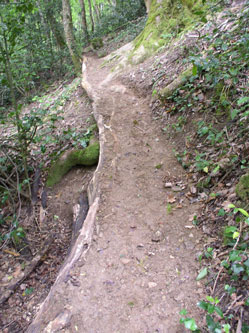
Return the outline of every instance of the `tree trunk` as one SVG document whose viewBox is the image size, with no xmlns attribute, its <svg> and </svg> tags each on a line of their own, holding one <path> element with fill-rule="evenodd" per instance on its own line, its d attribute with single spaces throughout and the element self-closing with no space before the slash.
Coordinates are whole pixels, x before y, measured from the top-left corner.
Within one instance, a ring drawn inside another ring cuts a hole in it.
<svg viewBox="0 0 249 333">
<path fill-rule="evenodd" d="M 98 23 L 100 22 L 100 14 L 98 4 L 97 5 L 96 0 L 93 0 L 94 9 L 96 18 Z"/>
<path fill-rule="evenodd" d="M 197 15 L 192 14 L 194 11 L 201 10 L 203 7 L 201 0 L 181 0 L 177 1 L 169 0 L 144 0 L 148 13 L 148 17 L 145 28 L 139 36 L 134 40 L 133 61 L 134 63 L 138 63 L 151 55 L 159 48 L 168 44 L 174 38 L 178 36 L 180 32 L 186 31 L 192 27 L 194 23 L 196 23 L 198 19 Z"/>
<path fill-rule="evenodd" d="M 64 49 L 66 44 L 64 39 L 58 26 L 58 22 L 55 19 L 53 15 L 50 15 L 52 14 L 48 12 L 47 14 L 47 18 L 49 22 L 49 24 L 55 38 L 57 46 L 62 50 L 63 49 Z"/>
<path fill-rule="evenodd" d="M 63 23 L 66 41 L 71 57 L 74 67 L 76 72 L 79 73 L 81 72 L 81 63 L 79 55 L 78 56 L 77 51 L 75 39 L 73 33 L 73 28 L 71 10 L 70 4 L 69 0 L 62 0 L 63 12 Z"/>
<path fill-rule="evenodd" d="M 39 11 L 39 15 L 41 19 L 42 25 L 45 32 L 48 40 L 50 39 L 50 35 L 46 22 L 42 8 L 40 0 L 37 1 L 37 6 Z"/>
<path fill-rule="evenodd" d="M 44 1 L 45 5 L 45 12 L 46 20 L 48 23 L 55 39 L 57 47 L 61 50 L 65 48 L 66 45 L 64 37 L 61 31 L 59 22 L 57 22 L 52 11 L 50 7 L 52 5 L 46 0 Z M 37 2 L 40 3 L 40 8 L 41 14 L 42 16 L 42 10 L 40 1 Z"/>
<path fill-rule="evenodd" d="M 92 8 L 91 0 L 88 0 L 89 7 L 89 11 L 90 17 L 92 28 L 92 33 L 94 33 L 95 28 L 94 21 L 93 17 Z"/>
<path fill-rule="evenodd" d="M 80 5 L 81 9 L 81 16 L 82 22 L 82 26 L 86 40 L 87 40 L 87 43 L 89 43 L 89 36 L 87 27 L 86 14 L 85 5 L 84 0 L 79 0 Z"/>
<path fill-rule="evenodd" d="M 151 4 L 151 0 L 144 0 L 145 2 L 147 13 L 149 13 Z"/>
</svg>

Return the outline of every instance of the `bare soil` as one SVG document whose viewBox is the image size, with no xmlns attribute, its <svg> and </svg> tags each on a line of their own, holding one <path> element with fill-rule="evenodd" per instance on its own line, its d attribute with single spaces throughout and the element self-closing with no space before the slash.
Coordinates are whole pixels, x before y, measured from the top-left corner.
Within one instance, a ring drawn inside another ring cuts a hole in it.
<svg viewBox="0 0 249 333">
<path fill-rule="evenodd" d="M 45 185 L 46 173 L 43 173 L 39 188 L 38 196 L 38 200 L 31 213 L 29 209 L 29 205 L 23 206 L 19 220 L 20 224 L 26 232 L 26 239 L 27 245 L 25 251 L 18 251 L 11 242 L 6 243 L 1 247 L 0 258 L 1 271 L 0 276 L 1 296 L 12 282 L 19 279 L 25 268 L 29 266 L 31 261 L 35 256 L 43 251 L 44 240 L 52 238 L 51 244 L 47 253 L 40 261 L 38 265 L 21 284 L 10 298 L 1 306 L 0 327 L 0 332 L 19 333 L 25 331 L 32 320 L 40 305 L 46 297 L 57 276 L 62 264 L 67 256 L 71 245 L 73 216 L 73 208 L 78 201 L 81 192 L 86 190 L 94 172 L 95 167 L 88 168 L 84 167 L 75 167 L 63 178 L 61 182 L 53 187 L 53 189 L 46 189 Z M 91 105 L 89 99 L 79 85 L 71 94 L 70 99 L 63 107 L 63 119 L 57 122 L 57 130 L 62 134 L 63 129 L 74 128 L 76 132 L 79 130 L 87 129 L 91 123 L 93 118 Z M 55 89 L 51 88 L 47 99 L 50 100 L 55 96 L 62 94 L 66 85 L 57 82 Z M 37 166 L 43 157 L 49 164 L 49 156 L 42 157 L 34 155 Z M 38 102 L 34 102 L 23 111 L 28 112 L 31 108 L 35 108 L 39 107 Z M 46 191 L 46 207 L 43 208 L 41 196 L 44 191 Z M 38 147 L 34 147 L 33 152 L 35 154 Z M 54 148 L 53 144 L 50 149 Z"/>
<path fill-rule="evenodd" d="M 184 328 L 179 323 L 179 311 L 185 307 L 191 316 L 202 320 L 196 307 L 196 303 L 202 295 L 202 286 L 196 279 L 199 267 L 195 259 L 201 248 L 201 235 L 192 223 L 193 216 L 198 209 L 198 204 L 190 204 L 190 200 L 185 194 L 188 190 L 187 180 L 183 170 L 174 157 L 170 143 L 166 141 L 157 123 L 152 120 L 148 99 L 136 95 L 133 90 L 111 75 L 108 68 L 101 68 L 101 60 L 89 58 L 87 64 L 87 77 L 89 92 L 93 97 L 95 117 L 104 117 L 104 131 L 99 135 L 102 142 L 103 164 L 98 171 L 100 194 L 100 203 L 95 219 L 95 228 L 91 246 L 87 255 L 81 255 L 67 273 L 68 278 L 59 277 L 56 284 L 35 320 L 27 332 L 108 332 L 183 332 Z M 165 182 L 171 182 L 177 185 L 169 189 L 165 187 Z"/>
</svg>

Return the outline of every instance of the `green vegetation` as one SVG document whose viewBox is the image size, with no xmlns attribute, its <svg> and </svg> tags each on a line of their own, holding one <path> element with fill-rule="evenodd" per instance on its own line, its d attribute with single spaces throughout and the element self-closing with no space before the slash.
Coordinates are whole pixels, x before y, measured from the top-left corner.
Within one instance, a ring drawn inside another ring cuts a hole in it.
<svg viewBox="0 0 249 333">
<path fill-rule="evenodd" d="M 78 150 L 74 150 L 68 151 L 61 155 L 57 161 L 54 164 L 49 172 L 47 182 L 47 186 L 51 187 L 52 186 L 59 182 L 62 178 L 72 167 L 81 165 L 82 166 L 92 166 L 97 164 L 99 155 L 99 143 L 95 142 L 84 149 Z"/>
<path fill-rule="evenodd" d="M 152 1 L 148 18 L 145 28 L 138 37 L 134 40 L 134 49 L 130 56 L 130 61 L 136 63 L 141 62 L 161 47 L 166 45 L 181 34 L 185 32 L 195 25 L 198 22 L 203 21 L 205 7 L 201 1 L 184 1 L 180 0 L 176 1 L 167 0 L 165 1 Z M 195 14 L 201 12 L 203 16 L 199 16 Z"/>
<path fill-rule="evenodd" d="M 198 217 L 198 226 L 210 225 L 209 231 L 216 240 L 204 249 L 203 254 L 198 258 L 202 266 L 196 280 L 205 280 L 209 286 L 210 293 L 205 300 L 200 301 L 198 305 L 206 314 L 206 328 L 199 328 L 194 318 L 189 318 L 185 309 L 181 313 L 181 323 L 189 330 L 195 332 L 201 332 L 206 329 L 210 332 L 234 332 L 240 324 L 240 332 L 248 332 L 248 323 L 240 317 L 239 323 L 232 305 L 235 298 L 241 299 L 241 311 L 248 311 L 248 295 L 246 286 L 249 276 L 249 258 L 248 235 L 249 215 L 248 178 L 249 158 L 247 144 L 249 140 L 248 124 L 249 114 L 248 109 L 249 105 L 248 88 L 248 36 L 249 8 L 247 3 L 239 13 L 233 13 L 227 10 L 225 18 L 233 25 L 233 29 L 225 29 L 221 32 L 216 24 L 210 32 L 200 35 L 198 43 L 188 53 L 188 58 L 183 60 L 188 66 L 192 63 L 192 73 L 188 72 L 188 76 L 179 77 L 168 86 L 160 90 L 154 84 L 155 95 L 160 98 L 162 105 L 174 120 L 162 130 L 168 134 L 178 136 L 183 134 L 186 126 L 192 125 L 192 132 L 188 137 L 181 149 L 175 152 L 177 159 L 187 171 L 195 184 L 201 197 L 205 199 L 206 204 Z M 236 202 L 236 196 L 226 202 L 222 193 L 222 188 L 226 193 L 226 188 L 233 188 L 240 200 Z M 210 7 L 213 12 L 213 23 L 219 8 L 213 2 Z M 221 260 L 217 260 L 218 247 L 225 251 L 224 255 L 220 255 Z M 200 45 L 205 45 L 205 53 L 201 49 Z"/>
<path fill-rule="evenodd" d="M 21 208 L 32 201 L 32 188 L 35 177 L 35 171 L 41 168 L 45 173 L 52 160 L 54 167 L 50 170 L 55 170 L 55 161 L 60 156 L 65 156 L 67 149 L 72 150 L 67 164 L 60 168 L 60 175 L 50 176 L 48 183 L 53 184 L 74 165 L 92 165 L 97 163 L 99 151 L 98 143 L 89 144 L 91 136 L 96 132 L 96 125 L 90 126 L 87 131 L 81 131 L 69 126 L 62 125 L 64 107 L 80 84 L 80 79 L 76 78 L 72 83 L 67 85 L 58 96 L 57 88 L 53 95 L 48 91 L 54 88 L 53 83 L 57 80 L 72 80 L 75 75 L 79 75 L 81 70 L 81 57 L 82 51 L 91 44 L 91 49 L 97 50 L 101 49 L 102 54 L 108 51 L 108 44 L 119 37 L 121 42 L 127 38 L 134 38 L 141 29 L 145 22 L 137 24 L 141 16 L 145 16 L 145 6 L 143 2 L 138 0 L 122 1 L 95 1 L 57 0 L 53 2 L 46 0 L 20 2 L 12 0 L 0 2 L 0 92 L 1 96 L 0 105 L 0 117 L 2 132 L 0 143 L 1 152 L 0 159 L 0 205 L 1 227 L 0 242 L 6 244 L 10 241 L 15 245 L 26 235 L 21 223 Z M 33 108 L 28 103 L 36 103 L 37 107 Z"/>
<path fill-rule="evenodd" d="M 49 162 L 56 159 L 68 149 L 78 150 L 87 149 L 92 137 L 97 130 L 97 126 L 89 118 L 89 126 L 88 130 L 79 131 L 71 127 L 64 128 L 59 125 L 64 121 L 63 114 L 64 109 L 67 102 L 79 87 L 80 83 L 80 79 L 76 78 L 72 83 L 67 86 L 58 95 L 57 88 L 53 94 L 45 95 L 41 97 L 37 96 L 33 97 L 33 101 L 39 104 L 39 108 L 28 108 L 20 105 L 20 114 L 19 119 L 20 137 L 16 127 L 16 123 L 15 112 L 10 112 L 8 116 L 2 119 L 1 128 L 5 131 L 7 135 L 3 135 L 0 139 L 0 146 L 2 155 L 0 159 L 0 227 L 2 227 L 0 235 L 0 243 L 7 244 L 10 240 L 16 248 L 17 246 L 25 236 L 25 231 L 21 225 L 20 212 L 20 207 L 28 202 L 32 200 L 31 186 L 35 178 L 35 170 L 42 168 Z M 22 154 L 22 146 L 25 146 L 25 162 L 28 167 L 25 171 Z M 98 158 L 91 157 L 86 165 L 92 164 L 96 163 Z M 7 214 L 1 212 L 4 212 L 4 207 L 8 207 Z M 87 157 L 88 153 L 83 155 Z"/>
<path fill-rule="evenodd" d="M 102 57 L 137 36 L 133 44 L 133 51 L 127 56 L 130 63 L 139 63 L 150 55 L 180 41 L 186 30 L 195 29 L 195 44 L 181 46 L 183 56 L 175 60 L 177 71 L 173 75 L 180 73 L 170 84 L 162 86 L 160 80 L 173 74 L 161 72 L 158 78 L 152 78 L 152 99 L 160 105 L 167 121 L 163 130 L 169 136 L 181 138 L 181 142 L 174 152 L 178 161 L 188 173 L 190 183 L 194 185 L 188 194 L 191 200 L 203 203 L 203 209 L 193 217 L 193 224 L 203 229 L 207 236 L 207 242 L 198 258 L 201 267 L 196 279 L 199 283 L 204 281 L 208 295 L 197 304 L 205 313 L 205 328 L 200 328 L 194 318 L 188 317 L 186 310 L 182 309 L 180 322 L 190 331 L 199 332 L 203 329 L 212 332 L 248 332 L 249 327 L 242 313 L 248 314 L 249 303 L 247 285 L 249 277 L 249 250 L 248 246 L 249 220 L 249 150 L 248 146 L 249 138 L 248 126 L 249 122 L 248 72 L 249 56 L 249 6 L 246 2 L 239 12 L 231 12 L 226 7 L 227 1 L 208 1 L 178 0 L 152 1 L 148 18 L 146 22 L 144 1 L 140 0 L 116 1 L 98 0 L 94 1 L 62 0 L 17 1 L 5 0 L 0 3 L 0 120 L 1 124 L 0 153 L 0 247 L 12 246 L 18 252 L 25 242 L 28 228 L 33 221 L 24 221 L 24 208 L 33 207 L 32 187 L 35 183 L 37 170 L 41 172 L 43 181 L 51 188 L 75 165 L 92 166 L 99 161 L 99 142 L 91 142 L 91 138 L 96 136 L 97 127 L 92 118 L 88 122 L 89 127 L 83 130 L 63 123 L 63 115 L 65 106 L 80 85 L 81 57 L 83 52 L 91 52 Z M 165 209 L 169 215 L 174 209 L 174 205 L 167 203 Z M 155 172 L 163 173 L 162 164 L 154 164 Z M 23 296 L 29 295 L 34 289 L 26 287 Z M 102 66 L 113 59 L 119 61 L 122 55 L 115 55 Z M 54 82 L 59 82 L 66 88 L 55 87 Z M 221 9 L 226 11 L 225 16 L 219 16 Z M 138 126 L 138 120 L 133 120 L 133 125 Z M 54 215 L 54 222 L 60 219 Z M 129 302 L 130 309 L 135 305 Z"/>
<path fill-rule="evenodd" d="M 82 22 L 82 9 L 79 0 L 67 1 L 56 0 L 52 2 L 47 0 L 18 2 L 12 0 L 0 2 L 0 68 L 4 68 L 0 72 L 0 90 L 1 94 L 0 113 L 4 114 L 6 105 L 13 103 L 13 98 L 23 98 L 29 102 L 32 95 L 36 95 L 41 88 L 47 86 L 52 81 L 65 76 L 71 77 L 77 73 L 73 66 L 73 60 L 80 61 L 82 50 L 92 42 L 93 46 L 105 36 L 113 34 L 118 30 L 129 28 L 130 22 L 145 14 L 145 5 L 141 0 L 117 1 L 98 0 L 92 1 L 82 1 L 85 7 L 86 21 L 86 28 Z M 61 13 L 65 8 L 71 12 L 72 22 L 63 22 Z M 93 23 L 90 16 L 90 8 L 93 16 Z M 102 43 L 98 43 L 97 48 L 101 47 Z M 64 6 L 65 2 L 70 7 Z M 71 41 L 69 44 L 68 37 Z"/>
<path fill-rule="evenodd" d="M 245 203 L 247 203 L 249 200 L 249 173 L 246 173 L 248 174 L 242 176 L 239 181 L 236 187 L 236 193 L 239 198 Z"/>
</svg>

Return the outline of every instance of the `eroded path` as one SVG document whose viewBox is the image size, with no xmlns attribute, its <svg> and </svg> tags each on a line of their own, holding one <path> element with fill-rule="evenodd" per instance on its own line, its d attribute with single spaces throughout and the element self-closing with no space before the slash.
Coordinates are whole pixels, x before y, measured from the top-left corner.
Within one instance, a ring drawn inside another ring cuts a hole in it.
<svg viewBox="0 0 249 333">
<path fill-rule="evenodd" d="M 188 200 L 182 201 L 182 208 L 175 210 L 171 215 L 167 210 L 167 196 L 173 194 L 165 189 L 163 180 L 165 176 L 176 177 L 185 176 L 173 157 L 172 150 L 158 129 L 157 124 L 152 122 L 149 107 L 149 101 L 138 97 L 130 90 L 108 74 L 108 70 L 100 66 L 100 60 L 89 59 L 87 63 L 86 79 L 90 94 L 94 98 L 95 117 L 103 116 L 104 132 L 100 134 L 103 142 L 103 164 L 99 171 L 100 201 L 95 223 L 95 229 L 91 246 L 86 256 L 79 258 L 67 278 L 63 280 L 44 310 L 39 325 L 31 327 L 30 332 L 74 332 L 107 333 L 130 332 L 134 333 L 171 332 L 184 332 L 184 328 L 179 323 L 179 311 L 185 307 L 191 315 L 199 316 L 196 312 L 196 303 L 200 298 L 201 288 L 195 281 L 198 268 L 195 257 L 199 249 L 199 233 L 194 229 L 185 228 L 190 225 L 189 217 L 198 207 L 189 205 Z M 155 168 L 159 164 L 162 168 Z"/>
</svg>

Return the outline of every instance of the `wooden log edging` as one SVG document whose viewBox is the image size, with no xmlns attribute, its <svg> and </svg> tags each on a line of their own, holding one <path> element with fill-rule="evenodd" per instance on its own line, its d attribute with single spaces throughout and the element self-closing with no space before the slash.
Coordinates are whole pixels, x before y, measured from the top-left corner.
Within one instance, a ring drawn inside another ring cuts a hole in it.
<svg viewBox="0 0 249 333">
<path fill-rule="evenodd" d="M 99 205 L 100 197 L 100 191 L 99 180 L 101 169 L 102 171 L 104 156 L 104 148 L 105 138 L 103 116 L 96 114 L 96 106 L 99 99 L 88 82 L 86 72 L 86 63 L 83 62 L 82 70 L 83 76 L 82 81 L 82 85 L 91 99 L 93 100 L 93 112 L 99 131 L 99 137 L 100 151 L 98 164 L 92 179 L 89 184 L 87 191 L 88 194 L 89 208 L 85 221 L 77 239 L 72 247 L 70 252 L 59 272 L 55 282 L 51 288 L 49 293 L 40 308 L 33 321 L 25 333 L 38 333 L 45 332 L 47 333 L 56 331 L 70 319 L 71 314 L 66 310 L 65 317 L 64 314 L 65 311 L 62 307 L 61 313 L 53 318 L 46 318 L 47 313 L 49 313 L 49 308 L 53 306 L 53 300 L 57 294 L 61 293 L 61 284 L 66 281 L 73 267 L 78 260 L 85 260 L 86 256 L 91 244 L 95 225 L 96 217 Z"/>
</svg>

